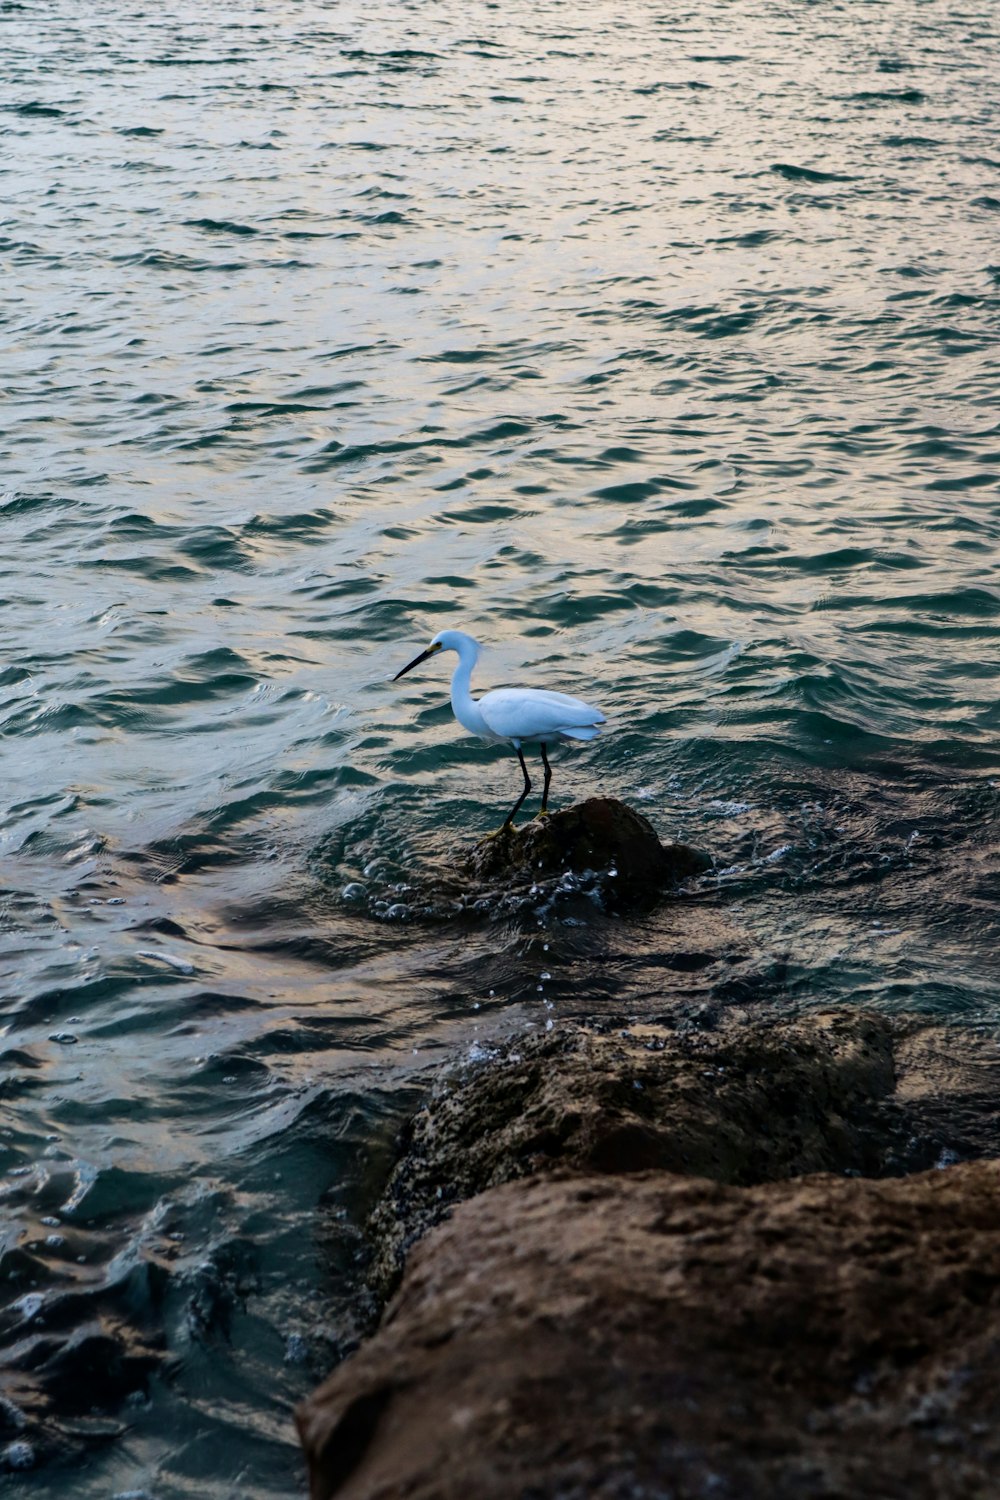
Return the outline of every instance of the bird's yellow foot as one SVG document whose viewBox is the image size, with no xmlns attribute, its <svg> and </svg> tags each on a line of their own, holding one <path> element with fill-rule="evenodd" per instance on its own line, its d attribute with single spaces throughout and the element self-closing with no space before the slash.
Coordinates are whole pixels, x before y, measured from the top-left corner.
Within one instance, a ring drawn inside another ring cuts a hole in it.
<svg viewBox="0 0 1000 1500">
<path fill-rule="evenodd" d="M 535 816 L 538 819 L 547 819 L 552 815 L 547 808 L 541 808 Z"/>
</svg>

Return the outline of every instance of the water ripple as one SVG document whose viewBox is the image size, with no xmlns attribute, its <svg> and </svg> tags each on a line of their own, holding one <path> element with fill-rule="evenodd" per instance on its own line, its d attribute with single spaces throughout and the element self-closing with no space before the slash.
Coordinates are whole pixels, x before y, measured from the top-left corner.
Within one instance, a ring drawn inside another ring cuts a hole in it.
<svg viewBox="0 0 1000 1500">
<path fill-rule="evenodd" d="M 6 0 L 1 310 L 5 347 L 5 486 L 0 502 L 0 731 L 4 753 L 0 967 L 5 984 L 1 1340 L 15 1383 L 2 1438 L 35 1443 L 39 1495 L 61 1496 L 74 1455 L 73 1492 L 284 1496 L 298 1480 L 289 1405 L 358 1334 L 356 1249 L 376 1161 L 435 1060 L 559 1013 L 700 999 L 903 1006 L 991 1027 L 996 1021 L 1000 431 L 996 419 L 997 16 L 954 4 L 764 10 L 746 0 L 606 19 L 550 1 L 502 12 L 319 4 L 206 18 L 189 3 L 35 7 Z M 546 681 L 601 702 L 614 733 L 555 764 L 559 800 L 602 789 L 639 803 L 662 831 L 709 847 L 714 871 L 669 911 L 625 924 L 604 914 L 599 887 L 455 896 L 449 850 L 495 824 L 517 790 L 516 762 L 455 733 L 440 668 L 391 687 L 391 676 L 446 621 L 488 641 L 481 681 Z M 741 927 L 705 965 L 664 992 L 663 963 L 723 919 Z"/>
</svg>

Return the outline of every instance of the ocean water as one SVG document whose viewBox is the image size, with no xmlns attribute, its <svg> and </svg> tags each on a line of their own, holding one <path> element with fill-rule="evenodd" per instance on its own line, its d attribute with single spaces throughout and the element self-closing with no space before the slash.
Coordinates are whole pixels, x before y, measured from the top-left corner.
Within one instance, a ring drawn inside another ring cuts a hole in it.
<svg viewBox="0 0 1000 1500">
<path fill-rule="evenodd" d="M 402 3 L 196 5 L 7 0 L 0 6 L 0 320 L 4 350 L 0 535 L 0 959 L 3 987 L 0 1265 L 1 1463 L 34 1460 L 9 1483 L 37 1496 L 287 1497 L 303 1483 L 289 1410 L 356 1337 L 359 1228 L 400 1120 L 440 1065 L 489 1055 L 490 1040 L 555 1018 L 696 999 L 907 1010 L 992 1032 L 1000 1018 L 999 574 L 1000 30 L 995 7 L 965 3 L 611 5 Z M 445 661 L 389 681 L 444 625 L 469 629 L 486 643 L 479 682 L 553 685 L 601 704 L 610 733 L 555 760 L 554 802 L 605 791 L 713 854 L 716 868 L 679 903 L 622 921 L 579 890 L 466 909 L 442 881 L 457 849 L 496 825 L 520 788 L 514 757 L 461 736 L 450 715 Z"/>
</svg>

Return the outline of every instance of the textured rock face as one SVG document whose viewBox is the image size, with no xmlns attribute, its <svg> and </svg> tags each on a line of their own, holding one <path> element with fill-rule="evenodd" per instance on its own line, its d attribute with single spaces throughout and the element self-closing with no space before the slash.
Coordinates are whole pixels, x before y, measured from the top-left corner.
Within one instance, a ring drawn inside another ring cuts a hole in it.
<svg viewBox="0 0 1000 1500">
<path fill-rule="evenodd" d="M 371 1222 L 377 1250 L 371 1280 L 382 1296 L 393 1290 L 408 1248 L 457 1202 L 502 1182 L 553 1171 L 623 1173 L 655 1168 L 745 1185 L 825 1170 L 875 1176 L 932 1165 L 941 1150 L 940 1138 L 922 1133 L 916 1120 L 896 1106 L 892 1030 L 885 1020 L 849 1012 L 818 1015 L 802 1021 L 747 1025 L 736 1021 L 715 1030 L 680 1033 L 654 1024 L 606 1034 L 567 1025 L 511 1045 L 492 1064 L 462 1084 L 443 1084 L 409 1125 L 402 1154 Z"/>
<path fill-rule="evenodd" d="M 506 827 L 476 845 L 467 860 L 470 873 L 480 879 L 497 879 L 512 876 L 547 877 L 564 873 L 607 872 L 611 893 L 616 889 L 629 898 L 656 891 L 705 871 L 712 865 L 708 855 L 682 844 L 663 845 L 649 821 L 617 799 L 594 798 L 516 827 Z"/>
<path fill-rule="evenodd" d="M 1000 1155 L 996 1049 L 957 1033 L 845 1011 L 788 1019 L 737 1010 L 637 1025 L 623 1031 L 568 1024 L 511 1043 L 475 1074 L 443 1083 L 411 1124 L 397 1165 L 371 1223 L 377 1250 L 374 1284 L 383 1295 L 399 1286 L 379 1332 L 299 1410 L 315 1500 L 480 1500 L 939 1500 L 996 1496 L 1000 1471 L 1000 1162 L 987 1161 L 922 1171 L 974 1153 Z"/>
<path fill-rule="evenodd" d="M 1000 1460 L 997 1391 L 1000 1380 L 1000 1171 L 988 1162 L 888 1181 L 816 1177 L 743 1189 L 658 1173 L 522 1181 L 495 1188 L 462 1205 L 418 1246 L 381 1331 L 300 1409 L 299 1425 L 310 1462 L 313 1500 L 515 1500 L 603 1500 L 713 1497 L 725 1500 L 966 1499 L 996 1495 Z"/>
</svg>

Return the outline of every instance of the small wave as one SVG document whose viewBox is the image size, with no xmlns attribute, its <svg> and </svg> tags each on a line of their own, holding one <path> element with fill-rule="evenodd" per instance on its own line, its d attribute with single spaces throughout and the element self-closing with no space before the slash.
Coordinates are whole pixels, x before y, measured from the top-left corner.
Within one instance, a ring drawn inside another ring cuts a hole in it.
<svg viewBox="0 0 1000 1500">
<path fill-rule="evenodd" d="M 63 496 L 45 490 L 33 491 L 10 490 L 0 494 L 0 521 L 33 513 L 37 511 L 54 509 L 59 510 L 70 508 L 74 502 Z"/>
<path fill-rule="evenodd" d="M 431 51 L 413 48 L 400 48 L 383 51 L 372 51 L 362 48 L 342 49 L 341 55 L 350 60 L 370 60 L 381 63 L 404 63 L 440 60 L 440 54 Z"/>
<path fill-rule="evenodd" d="M 777 162 L 773 164 L 771 170 L 788 181 L 802 181 L 815 183 L 848 182 L 857 180 L 854 176 L 837 171 L 823 170 L 790 163 Z"/>
<path fill-rule="evenodd" d="M 146 268 L 186 273 L 199 273 L 203 272 L 230 273 L 250 269 L 250 263 L 243 261 L 214 262 L 176 252 L 151 249 L 124 253 L 111 257 L 112 263 L 128 267 Z"/>
<path fill-rule="evenodd" d="M 353 216 L 356 221 L 374 226 L 386 226 L 409 225 L 415 222 L 415 217 L 398 210 L 391 209 L 375 214 L 364 214 L 358 213 Z"/>
<path fill-rule="evenodd" d="M 424 439 L 404 439 L 368 444 L 344 444 L 334 439 L 322 448 L 319 455 L 304 466 L 310 471 L 350 465 L 361 465 L 372 459 L 393 456 L 400 453 L 420 452 L 440 448 L 463 448 L 480 446 L 507 441 L 529 434 L 533 429 L 530 423 L 514 419 L 497 421 L 480 430 L 471 432 L 459 437 L 447 437 L 436 433 L 427 435 Z"/>
<path fill-rule="evenodd" d="M 501 351 L 496 348 L 485 348 L 475 347 L 446 349 L 434 354 L 423 356 L 423 361 L 429 363 L 456 364 L 473 364 L 495 360 L 501 356 Z"/>
<path fill-rule="evenodd" d="M 222 233 L 240 236 L 254 236 L 258 234 L 259 230 L 247 224 L 229 220 L 209 218 L 190 219 L 185 221 L 188 226 L 213 233 Z"/>
<path fill-rule="evenodd" d="M 136 956 L 146 958 L 155 962 L 160 963 L 182 975 L 192 975 L 196 972 L 195 965 L 188 960 L 162 949 L 136 949 Z"/>
<path fill-rule="evenodd" d="M 703 80 L 691 79 L 673 81 L 664 81 L 642 86 L 638 86 L 633 89 L 634 93 L 641 96 L 651 96 L 662 92 L 689 91 L 710 91 L 714 86 Z"/>
<path fill-rule="evenodd" d="M 637 503 L 661 493 L 663 486 L 657 482 L 636 480 L 603 487 L 592 492 L 595 498 L 610 501 L 614 503 Z"/>
<path fill-rule="evenodd" d="M 994 489 L 1000 485 L 1000 474 L 987 471 L 945 477 L 931 481 L 924 487 L 931 492 L 943 492 L 962 491 L 981 488 Z"/>
<path fill-rule="evenodd" d="M 25 118 L 61 118 L 65 116 L 65 111 L 55 106 L 39 101 L 31 101 L 19 104 L 9 104 L 3 107 L 9 112 Z"/>
<path fill-rule="evenodd" d="M 156 57 L 151 57 L 146 60 L 146 65 L 154 67 L 207 67 L 224 66 L 239 63 L 246 60 L 240 53 L 224 53 L 216 56 L 184 56 L 172 55 Z"/>
<path fill-rule="evenodd" d="M 926 96 L 924 92 L 914 87 L 879 90 L 863 90 L 845 96 L 849 102 L 868 103 L 893 103 L 920 104 L 926 102 Z"/>
<path fill-rule="evenodd" d="M 883 143 L 891 148 L 924 147 L 936 147 L 941 145 L 940 139 L 918 134 L 891 134 L 883 137 Z"/>
<path fill-rule="evenodd" d="M 731 235 L 718 236 L 709 242 L 723 246 L 732 246 L 742 248 L 755 248 L 763 246 L 779 237 L 779 233 L 775 230 L 762 228 Z"/>
</svg>

